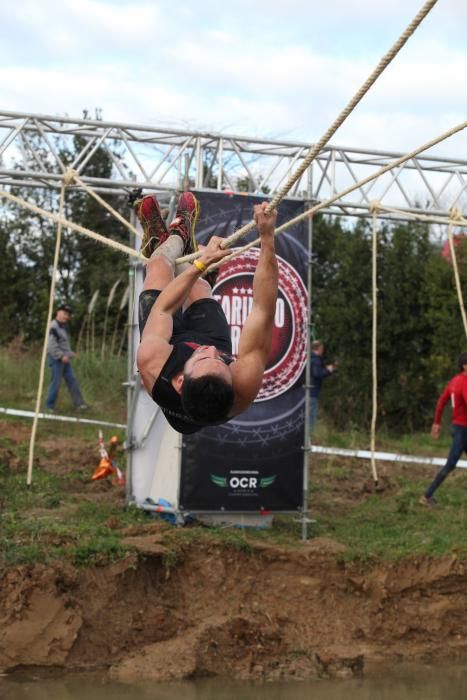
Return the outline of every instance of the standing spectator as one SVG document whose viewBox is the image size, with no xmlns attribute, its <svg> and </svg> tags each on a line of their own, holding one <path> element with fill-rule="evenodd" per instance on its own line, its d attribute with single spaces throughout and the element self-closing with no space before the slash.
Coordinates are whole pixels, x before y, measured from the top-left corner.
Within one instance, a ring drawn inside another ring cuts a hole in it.
<svg viewBox="0 0 467 700">
<path fill-rule="evenodd" d="M 438 439 L 440 435 L 442 414 L 449 399 L 451 400 L 452 414 L 451 430 L 453 439 L 446 463 L 438 472 L 425 493 L 419 500 L 422 505 L 432 506 L 437 505 L 433 495 L 437 489 L 443 482 L 450 472 L 454 470 L 463 452 L 467 452 L 467 351 L 460 355 L 458 362 L 459 373 L 452 378 L 438 400 L 435 411 L 434 421 L 431 431 L 432 439 Z"/>
<path fill-rule="evenodd" d="M 311 343 L 311 381 L 310 404 L 309 425 L 310 435 L 313 431 L 318 417 L 319 399 L 323 380 L 332 374 L 337 368 L 337 363 L 325 365 L 323 358 L 324 352 L 324 345 L 320 340 L 316 340 Z"/>
<path fill-rule="evenodd" d="M 64 379 L 72 399 L 75 408 L 82 410 L 89 408 L 83 399 L 77 380 L 73 372 L 70 362 L 77 355 L 71 349 L 69 338 L 66 328 L 71 316 L 72 310 L 70 306 L 66 304 L 62 304 L 57 308 L 56 318 L 52 321 L 49 332 L 47 352 L 48 352 L 48 364 L 51 369 L 52 377 L 48 392 L 46 403 L 46 407 L 48 411 L 53 412 L 58 395 L 62 378 Z"/>
</svg>

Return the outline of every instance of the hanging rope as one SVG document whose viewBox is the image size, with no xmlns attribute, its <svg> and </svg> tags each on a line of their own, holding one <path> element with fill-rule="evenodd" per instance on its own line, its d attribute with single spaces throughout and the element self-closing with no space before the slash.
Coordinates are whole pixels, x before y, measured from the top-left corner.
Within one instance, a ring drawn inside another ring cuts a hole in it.
<svg viewBox="0 0 467 700">
<path fill-rule="evenodd" d="M 59 219 L 57 226 L 56 240 L 49 296 L 49 304 L 46 327 L 42 351 L 39 378 L 38 389 L 36 399 L 35 411 L 31 433 L 29 449 L 29 454 L 27 476 L 27 485 L 30 486 L 32 479 L 32 473 L 34 454 L 35 440 L 41 403 L 47 354 L 49 328 L 51 323 L 54 305 L 56 278 L 62 234 L 62 223 L 61 218 L 63 214 L 66 183 L 64 181 L 61 188 L 59 210 Z"/>
<path fill-rule="evenodd" d="M 464 326 L 464 330 L 467 339 L 467 322 L 465 309 L 460 278 L 458 268 L 456 255 L 452 231 L 453 226 L 458 222 L 463 220 L 460 210 L 453 208 L 450 213 L 452 219 L 449 224 L 448 229 L 448 235 L 449 245 L 454 274 L 459 306 Z"/>
<path fill-rule="evenodd" d="M 318 142 L 313 146 L 297 171 L 291 175 L 283 187 L 273 198 L 268 206 L 268 211 L 275 209 L 289 191 L 293 185 L 303 174 L 315 158 L 321 151 L 349 115 L 355 108 L 371 87 L 405 44 L 437 2 L 439 0 L 428 0 L 407 27 L 389 51 L 383 57 L 368 78 Z M 243 237 L 256 226 L 254 219 L 241 228 L 222 245 L 223 249 L 230 246 Z"/>
<path fill-rule="evenodd" d="M 370 441 L 371 457 L 371 465 L 375 486 L 378 482 L 378 478 L 376 466 L 375 453 L 377 409 L 377 219 L 379 203 L 375 201 L 370 204 L 370 210 L 372 213 L 372 411 Z"/>
</svg>

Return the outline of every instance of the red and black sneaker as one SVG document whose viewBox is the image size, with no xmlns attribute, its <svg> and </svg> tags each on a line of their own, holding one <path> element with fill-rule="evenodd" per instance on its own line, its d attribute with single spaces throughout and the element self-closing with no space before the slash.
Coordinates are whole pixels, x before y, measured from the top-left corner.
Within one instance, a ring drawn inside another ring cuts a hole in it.
<svg viewBox="0 0 467 700">
<path fill-rule="evenodd" d="M 135 200 L 133 204 L 134 209 L 143 229 L 143 236 L 140 251 L 144 257 L 149 258 L 159 245 L 166 241 L 169 235 L 168 231 L 161 212 L 160 206 L 155 195 L 147 195 L 139 199 Z"/>
<path fill-rule="evenodd" d="M 195 196 L 190 192 L 185 192 L 180 195 L 174 220 L 169 224 L 169 232 L 180 236 L 184 242 L 184 255 L 191 254 L 197 250 L 197 244 L 195 236 L 195 228 L 199 216 L 200 206 Z"/>
</svg>

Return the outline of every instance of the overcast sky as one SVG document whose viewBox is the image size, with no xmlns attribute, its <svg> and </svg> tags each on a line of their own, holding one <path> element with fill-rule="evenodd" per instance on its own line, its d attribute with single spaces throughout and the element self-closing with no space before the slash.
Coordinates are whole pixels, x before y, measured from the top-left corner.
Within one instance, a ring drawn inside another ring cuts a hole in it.
<svg viewBox="0 0 467 700">
<path fill-rule="evenodd" d="M 81 117 L 84 110 L 101 109 L 103 120 L 207 130 L 251 136 L 312 142 L 318 140 L 422 6 L 423 0 L 239 0 L 230 3 L 219 0 L 20 0 L 2 3 L 0 30 L 0 110 Z M 467 0 L 440 0 L 354 113 L 332 138 L 332 144 L 406 152 L 467 118 Z M 467 159 L 466 133 L 444 144 L 439 152 Z"/>
</svg>

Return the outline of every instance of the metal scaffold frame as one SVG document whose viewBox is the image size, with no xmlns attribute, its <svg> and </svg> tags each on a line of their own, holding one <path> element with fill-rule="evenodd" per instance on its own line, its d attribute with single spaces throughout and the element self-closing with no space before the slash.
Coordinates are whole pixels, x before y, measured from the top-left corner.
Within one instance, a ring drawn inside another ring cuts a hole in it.
<svg viewBox="0 0 467 700">
<path fill-rule="evenodd" d="M 75 184 L 67 183 L 69 188 L 126 196 L 135 187 L 155 191 L 165 199 L 179 189 L 275 197 L 301 167 L 304 171 L 287 192 L 288 197 L 306 203 L 307 208 L 317 204 L 323 214 L 347 217 L 373 217 L 376 202 L 380 218 L 405 221 L 416 215 L 426 215 L 434 222 L 436 217 L 447 217 L 454 208 L 461 208 L 467 188 L 467 161 L 422 153 L 422 148 L 408 154 L 325 145 L 308 167 L 306 159 L 314 145 L 307 143 L 258 139 L 224 134 L 109 122 L 13 112 L 0 112 L 0 189 L 19 187 L 44 188 L 60 192 L 70 171 L 76 174 Z M 93 156 L 102 149 L 107 153 L 113 165 L 112 172 L 107 178 L 96 178 L 89 174 Z M 128 397 L 130 418 L 138 391 L 132 377 L 135 347 L 130 338 Z M 306 539 L 308 483 L 307 463 L 309 448 L 304 449 L 303 535 Z M 308 217 L 308 289 L 311 296 L 312 276 L 312 218 Z M 309 360 L 306 369 L 305 427 L 308 425 L 310 376 Z M 133 260 L 129 272 L 133 275 L 138 264 Z M 63 153 L 73 154 L 73 162 L 65 159 Z M 308 324 L 311 331 L 311 314 L 308 308 Z M 131 476 L 131 454 L 129 464 Z"/>
<path fill-rule="evenodd" d="M 83 182 L 97 191 L 123 195 L 136 186 L 161 192 L 177 189 L 188 173 L 188 185 L 197 190 L 243 192 L 256 195 L 275 194 L 300 165 L 310 147 L 308 143 L 248 138 L 241 136 L 94 120 L 0 111 L 0 188 L 7 186 L 25 186 L 58 189 L 67 168 L 75 170 Z M 467 187 L 467 160 L 456 159 L 422 154 L 409 160 L 401 166 L 338 200 L 321 211 L 325 214 L 336 214 L 342 216 L 369 216 L 371 200 L 377 199 L 383 207 L 393 207 L 402 212 L 443 216 L 455 206 L 461 206 Z M 307 200 L 324 201 L 358 182 L 398 157 L 400 153 L 333 146 L 327 145 L 289 192 L 289 197 Z M 94 153 L 101 147 L 110 155 L 113 165 L 113 175 L 106 179 L 87 176 L 87 167 Z M 65 148 L 78 136 L 80 141 L 74 162 L 65 164 L 60 156 L 60 149 Z M 385 218 L 398 218 L 387 213 Z"/>
</svg>

